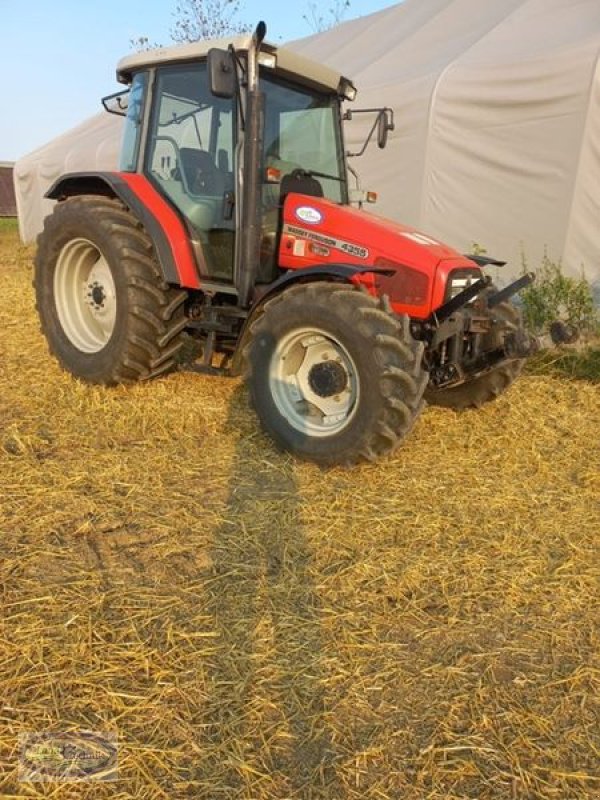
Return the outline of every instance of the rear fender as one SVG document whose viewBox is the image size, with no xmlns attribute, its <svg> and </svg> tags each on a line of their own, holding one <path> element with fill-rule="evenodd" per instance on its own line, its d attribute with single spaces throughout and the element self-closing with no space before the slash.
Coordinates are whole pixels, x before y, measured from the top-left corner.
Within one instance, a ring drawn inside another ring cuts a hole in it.
<svg viewBox="0 0 600 800">
<path fill-rule="evenodd" d="M 53 184 L 45 196 L 50 199 L 61 201 L 73 196 L 84 195 L 100 195 L 119 198 L 142 225 L 152 239 L 161 269 L 165 281 L 171 284 L 194 289 L 200 288 L 198 273 L 190 242 L 190 237 L 182 221 L 171 206 L 144 176 L 131 173 L 103 172 L 81 172 L 64 175 Z"/>
</svg>

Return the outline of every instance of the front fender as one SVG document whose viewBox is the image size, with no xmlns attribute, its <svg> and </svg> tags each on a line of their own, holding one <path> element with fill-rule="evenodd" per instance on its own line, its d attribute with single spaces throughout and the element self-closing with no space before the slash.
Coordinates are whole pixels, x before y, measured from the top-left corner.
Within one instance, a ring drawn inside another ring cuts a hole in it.
<svg viewBox="0 0 600 800">
<path fill-rule="evenodd" d="M 242 367 L 242 354 L 247 342 L 250 328 L 264 304 L 270 299 L 296 284 L 325 281 L 352 284 L 360 283 L 360 278 L 371 273 L 377 273 L 390 274 L 390 270 L 380 268 L 339 263 L 341 264 L 329 264 L 290 270 L 283 274 L 254 300 L 241 331 L 233 358 L 230 371 L 232 375 L 240 375 Z"/>
</svg>

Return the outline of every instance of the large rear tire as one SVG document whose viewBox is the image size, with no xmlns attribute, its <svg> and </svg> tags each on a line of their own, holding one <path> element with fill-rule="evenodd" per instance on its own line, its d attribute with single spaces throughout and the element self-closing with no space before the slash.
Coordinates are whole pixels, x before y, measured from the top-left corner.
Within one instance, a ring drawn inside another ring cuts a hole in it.
<svg viewBox="0 0 600 800">
<path fill-rule="evenodd" d="M 103 196 L 77 196 L 59 203 L 45 222 L 44 229 L 39 238 L 35 264 L 36 303 L 42 329 L 51 351 L 63 367 L 77 377 L 89 382 L 110 385 L 150 378 L 174 369 L 183 340 L 185 291 L 171 287 L 163 281 L 150 238 L 140 224 L 119 201 Z"/>
<path fill-rule="evenodd" d="M 422 398 L 428 377 L 422 366 L 423 345 L 411 336 L 408 317 L 398 318 L 387 312 L 382 304 L 365 293 L 341 284 L 318 282 L 289 288 L 265 303 L 262 314 L 251 324 L 249 342 L 244 351 L 246 379 L 253 404 L 263 427 L 279 446 L 301 457 L 324 465 L 351 464 L 361 460 L 374 460 L 394 451 L 410 431 L 423 406 Z"/>
<path fill-rule="evenodd" d="M 520 358 L 505 363 L 475 378 L 453 387 L 438 389 L 430 385 L 425 392 L 425 399 L 429 404 L 441 406 L 457 410 L 463 410 L 469 408 L 479 408 L 484 404 L 492 401 L 505 392 L 521 373 L 525 360 Z M 499 304 L 494 310 L 494 315 L 500 319 L 508 329 L 516 330 L 522 327 L 522 321 L 520 313 L 516 307 L 509 302 Z"/>
</svg>

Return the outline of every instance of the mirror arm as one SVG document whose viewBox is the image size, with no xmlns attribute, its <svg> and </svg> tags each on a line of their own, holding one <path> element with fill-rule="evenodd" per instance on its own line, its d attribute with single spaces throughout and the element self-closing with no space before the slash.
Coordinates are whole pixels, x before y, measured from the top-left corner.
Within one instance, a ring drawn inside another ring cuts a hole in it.
<svg viewBox="0 0 600 800">
<path fill-rule="evenodd" d="M 126 116 L 127 112 L 128 106 L 122 104 L 122 98 L 129 95 L 130 89 L 122 90 L 113 94 L 103 97 L 101 100 L 102 105 L 107 112 L 119 116 Z M 108 103 L 112 100 L 115 100 L 118 106 L 118 110 L 110 107 Z"/>
<path fill-rule="evenodd" d="M 392 131 L 395 129 L 394 120 L 393 109 L 386 107 L 381 108 L 347 109 L 343 116 L 343 120 L 352 120 L 354 114 L 365 113 L 376 113 L 377 115 L 366 139 L 360 151 L 356 152 L 346 152 L 346 157 L 359 157 L 363 155 L 371 140 L 374 132 L 379 123 L 381 118 L 385 117 L 385 126 L 388 131 Z"/>
<path fill-rule="evenodd" d="M 236 95 L 238 108 L 240 116 L 240 122 L 241 130 L 245 131 L 245 120 L 241 94 L 240 80 L 239 77 L 238 68 L 244 73 L 244 68 L 233 45 L 231 43 L 228 49 L 232 56 L 234 66 L 235 78 Z"/>
<path fill-rule="evenodd" d="M 379 120 L 379 114 L 375 120 L 363 145 L 361 150 L 357 152 L 347 152 L 346 155 L 348 157 L 359 157 L 363 155 L 369 144 L 372 138 L 374 132 L 378 124 Z M 360 113 L 364 110 L 354 111 L 351 113 Z M 351 119 L 351 116 L 349 117 L 345 115 L 343 119 Z M 364 111 L 374 111 L 370 109 Z"/>
</svg>

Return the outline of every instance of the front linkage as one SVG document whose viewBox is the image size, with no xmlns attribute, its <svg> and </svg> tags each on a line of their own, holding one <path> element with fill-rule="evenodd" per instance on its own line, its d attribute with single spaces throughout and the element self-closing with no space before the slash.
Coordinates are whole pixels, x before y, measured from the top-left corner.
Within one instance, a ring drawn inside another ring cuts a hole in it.
<svg viewBox="0 0 600 800">
<path fill-rule="evenodd" d="M 539 341 L 524 329 L 518 315 L 508 316 L 501 312 L 509 298 L 532 283 L 535 277 L 532 272 L 520 277 L 502 290 L 496 290 L 489 277 L 483 277 L 457 294 L 434 312 L 423 322 L 412 322 L 413 336 L 426 344 L 425 361 L 430 374 L 430 385 L 436 389 L 449 388 L 471 380 L 506 363 L 523 359 L 535 353 L 540 347 Z"/>
</svg>

